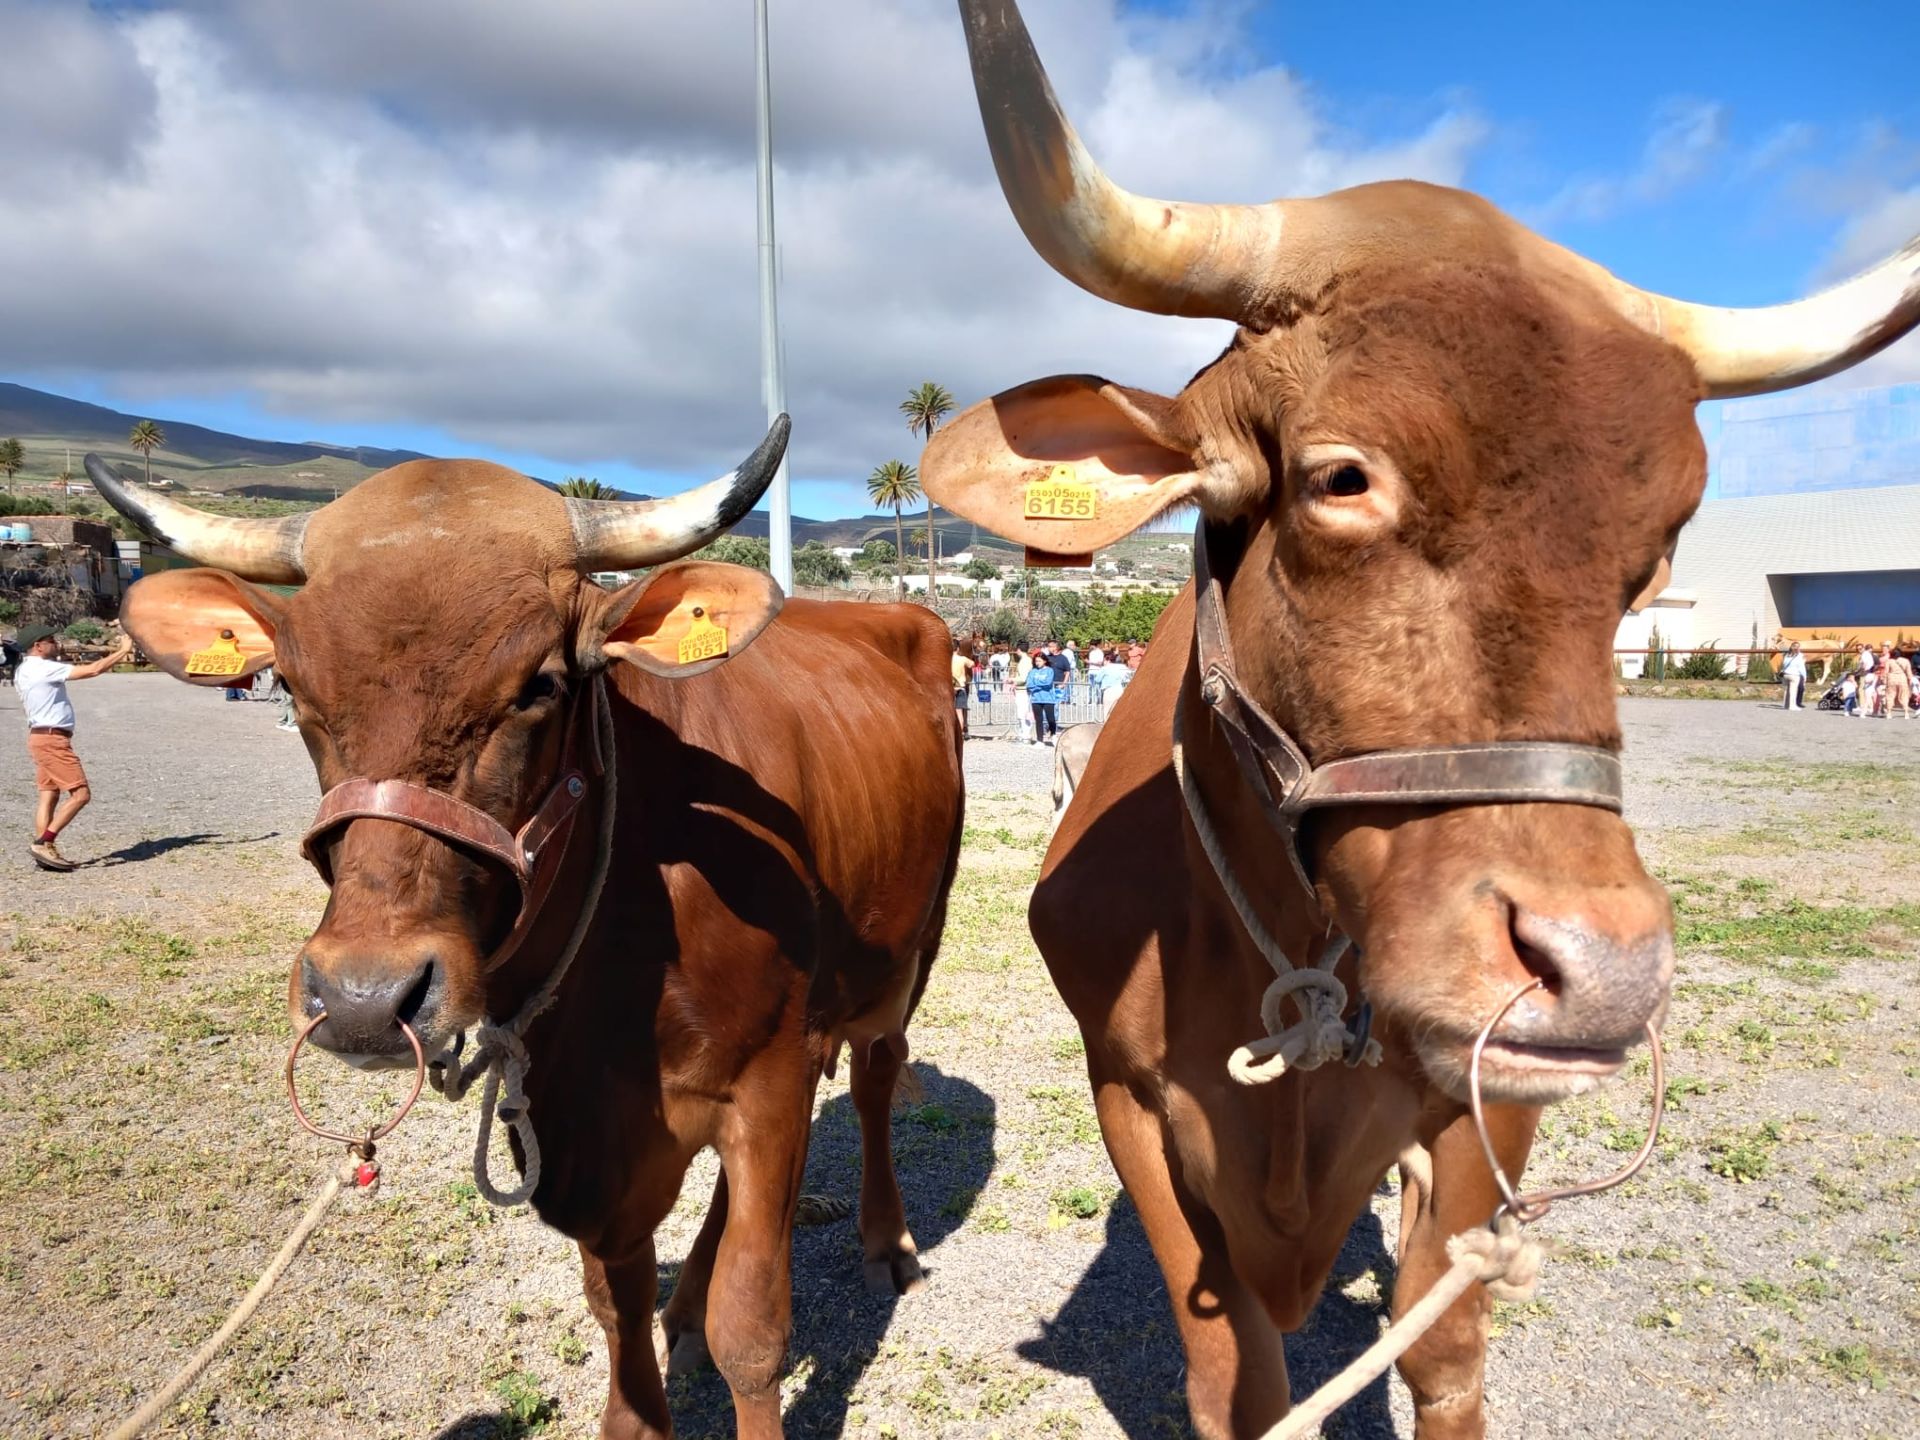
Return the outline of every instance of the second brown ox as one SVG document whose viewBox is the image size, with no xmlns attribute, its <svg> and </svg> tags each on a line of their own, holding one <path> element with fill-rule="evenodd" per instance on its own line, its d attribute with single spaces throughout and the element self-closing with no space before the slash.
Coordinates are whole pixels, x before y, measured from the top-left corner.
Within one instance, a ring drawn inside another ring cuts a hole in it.
<svg viewBox="0 0 1920 1440">
<path fill-rule="evenodd" d="M 1174 507 L 1197 506 L 1243 688 L 1317 763 L 1409 746 L 1526 740 L 1619 748 L 1610 652 L 1617 623 L 1700 500 L 1706 464 L 1692 409 L 1701 398 L 1777 389 L 1835 372 L 1900 336 L 1920 317 L 1920 245 L 1823 297 L 1771 310 L 1719 311 L 1640 292 L 1460 191 L 1400 182 L 1256 207 L 1189 205 L 1133 196 L 1106 180 L 1061 113 L 1012 0 L 961 0 L 982 114 L 1002 186 L 1028 239 L 1062 274 L 1120 305 L 1238 321 L 1232 345 L 1172 399 L 1080 375 L 1035 381 L 976 405 L 939 433 L 921 467 L 931 497 L 1037 550 L 1086 553 Z M 1117 707 L 1055 835 L 1030 912 L 1034 936 L 1083 1033 L 1103 1136 L 1164 1273 L 1187 1354 L 1190 1413 L 1209 1440 L 1258 1435 L 1289 1409 L 1282 1339 L 1312 1308 L 1350 1224 L 1396 1158 L 1406 1178 L 1394 1310 L 1403 1313 L 1446 1267 L 1445 1239 L 1485 1223 L 1499 1199 L 1461 1103 L 1471 1039 L 1522 985 L 1542 981 L 1494 1031 L 1483 1072 L 1500 1159 L 1518 1175 L 1542 1104 L 1598 1084 L 1664 1011 L 1673 965 L 1671 910 L 1617 815 L 1593 806 L 1539 802 L 1321 810 L 1302 837 L 1312 893 L 1300 885 L 1200 688 L 1192 588 L 1163 618 L 1143 670 Z M 1342 931 L 1359 949 L 1339 973 L 1372 1004 L 1384 1064 L 1295 1070 L 1262 1085 L 1229 1078 L 1229 1052 L 1257 1037 L 1270 971 L 1205 855 L 1193 815 L 1204 814 L 1256 924 L 1302 966 Z M 1486 1299 L 1476 1286 L 1402 1361 L 1423 1440 L 1482 1434 Z M 1186 802 L 1174 766 L 1177 735 L 1196 799 Z"/>
<path fill-rule="evenodd" d="M 544 985 L 583 911 L 593 917 L 551 1005 L 525 1029 L 531 1126 L 542 1158 L 533 1207 L 580 1246 L 587 1296 L 612 1352 L 604 1436 L 660 1437 L 672 1429 L 652 1337 L 657 1272 L 653 1236 L 699 1150 L 714 1146 L 723 1167 L 710 1209 L 663 1317 L 676 1360 L 708 1350 L 733 1392 L 742 1437 L 780 1434 L 779 1376 L 789 1331 L 791 1233 L 818 1079 L 845 1045 L 863 1140 L 860 1227 L 868 1283 L 891 1294 L 920 1278 L 890 1158 L 889 1111 L 911 1016 L 938 946 L 959 845 L 963 798 L 944 626 L 920 607 L 786 603 L 765 575 L 728 565 L 674 564 L 609 594 L 584 573 L 657 564 L 694 550 L 735 522 L 764 489 L 785 442 L 785 418 L 741 470 L 688 495 L 646 503 L 572 501 L 493 464 L 419 460 L 379 474 L 312 516 L 268 523 L 220 520 L 132 489 L 91 456 L 87 468 L 110 502 L 178 550 L 215 568 L 165 572 L 133 587 L 123 617 L 144 650 L 174 675 L 194 681 L 197 653 L 238 645 L 248 673 L 272 662 L 292 691 L 308 753 L 331 800 L 309 845 L 332 886 L 327 912 L 293 966 L 289 997 L 296 1027 L 325 1012 L 313 1040 L 361 1065 L 409 1054 L 397 1020 L 413 1027 L 431 1055 L 483 1017 L 510 1018 Z M 486 837 L 568 811 L 535 869 L 528 900 Z M 258 582 L 305 583 L 289 598 Z"/>
</svg>

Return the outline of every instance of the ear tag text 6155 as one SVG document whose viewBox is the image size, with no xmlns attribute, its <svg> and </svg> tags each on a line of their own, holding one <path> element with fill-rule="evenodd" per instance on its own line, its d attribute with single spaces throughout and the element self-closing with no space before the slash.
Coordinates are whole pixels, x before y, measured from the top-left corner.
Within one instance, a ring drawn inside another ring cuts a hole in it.
<svg viewBox="0 0 1920 1440">
<path fill-rule="evenodd" d="M 1024 491 L 1023 518 L 1034 520 L 1094 520 L 1098 513 L 1098 490 L 1093 484 L 1080 482 L 1072 465 L 1060 464 L 1054 466 L 1047 479 L 1028 482 Z"/>
<path fill-rule="evenodd" d="M 729 643 L 727 630 L 710 619 L 703 607 L 694 606 L 691 626 L 677 644 L 677 660 L 681 665 L 722 657 L 728 653 Z"/>
<path fill-rule="evenodd" d="M 185 669 L 187 675 L 225 677 L 238 675 L 246 668 L 247 658 L 242 652 L 232 630 L 222 629 L 219 637 L 207 648 L 189 654 Z"/>
</svg>

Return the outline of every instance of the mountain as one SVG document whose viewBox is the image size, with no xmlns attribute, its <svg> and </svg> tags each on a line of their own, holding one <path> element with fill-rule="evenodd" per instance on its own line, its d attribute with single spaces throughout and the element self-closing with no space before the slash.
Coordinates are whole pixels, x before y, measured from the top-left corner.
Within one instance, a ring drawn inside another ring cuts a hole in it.
<svg viewBox="0 0 1920 1440">
<path fill-rule="evenodd" d="M 136 415 L 12 383 L 0 382 L 0 437 L 19 437 L 28 460 L 16 480 L 25 487 L 51 486 L 71 459 L 75 481 L 85 480 L 79 469 L 82 454 L 95 450 L 128 479 L 145 474 L 145 459 L 126 442 L 130 431 L 143 418 L 157 421 L 167 440 L 152 456 L 152 474 L 187 489 L 272 500 L 325 501 L 383 468 L 427 456 L 408 450 L 258 440 L 152 415 Z M 894 539 L 893 516 L 888 513 L 832 520 L 792 519 L 795 546 L 816 540 L 833 547 L 858 546 L 872 538 Z M 1015 548 L 944 510 L 937 525 L 943 556 L 974 547 Z M 736 534 L 764 538 L 769 534 L 769 514 L 755 509 L 734 528 Z M 925 524 L 923 513 L 903 517 L 908 531 Z M 622 498 L 649 498 L 621 492 Z"/>
<path fill-rule="evenodd" d="M 74 447 L 126 449 L 128 431 L 142 420 L 156 420 L 167 435 L 166 449 L 156 454 L 171 454 L 199 461 L 202 467 L 226 465 L 289 465 L 328 457 L 349 460 L 379 471 L 403 461 L 425 459 L 418 450 L 383 450 L 371 445 L 327 445 L 313 439 L 296 445 L 283 440 L 259 440 L 153 415 L 134 415 L 20 385 L 0 383 L 0 435 L 73 441 Z"/>
<path fill-rule="evenodd" d="M 895 539 L 894 516 L 890 512 L 825 521 L 793 516 L 793 543 L 797 547 L 815 539 L 831 547 L 857 547 L 872 539 L 885 539 L 890 545 Z M 942 509 L 935 527 L 940 537 L 940 553 L 944 558 L 970 549 L 991 549 L 1012 554 L 1019 548 L 999 537 L 979 529 L 972 522 Z M 770 517 L 766 511 L 754 510 L 734 527 L 734 534 L 764 539 L 770 534 Z M 903 515 L 902 519 L 909 546 L 908 567 L 912 567 L 916 546 L 911 537 L 915 530 L 925 527 L 925 511 Z"/>
</svg>

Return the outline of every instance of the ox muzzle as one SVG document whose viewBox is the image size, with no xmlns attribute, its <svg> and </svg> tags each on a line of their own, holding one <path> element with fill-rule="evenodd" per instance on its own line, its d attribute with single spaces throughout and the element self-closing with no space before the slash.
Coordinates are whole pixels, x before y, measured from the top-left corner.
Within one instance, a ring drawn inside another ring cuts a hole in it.
<svg viewBox="0 0 1920 1440">
<path fill-rule="evenodd" d="M 1237 677 L 1211 529 L 1202 519 L 1195 536 L 1195 658 L 1201 697 L 1280 843 L 1310 913 L 1322 908 L 1302 843 L 1302 825 L 1312 811 L 1327 809 L 1563 804 L 1619 815 L 1623 810 L 1621 765 L 1616 754 L 1594 746 L 1552 741 L 1496 741 L 1387 749 L 1315 765 L 1282 726 L 1243 689 Z M 1602 896 L 1570 896 L 1558 888 L 1529 886 L 1519 875 L 1504 883 L 1483 876 L 1498 936 L 1474 936 L 1481 956 L 1507 953 L 1543 984 L 1512 1010 L 1487 1052 L 1490 1068 L 1532 1066 L 1538 1093 L 1583 1084 L 1612 1070 L 1662 1012 L 1672 971 L 1671 917 L 1658 887 L 1614 888 Z M 1197 829 L 1211 830 L 1202 801 L 1181 764 L 1182 795 Z M 1464 1067 L 1446 1060 L 1436 1077 L 1464 1094 Z M 1211 845 L 1208 855 L 1231 897 L 1237 887 Z M 1456 1038 L 1469 1041 L 1477 1023 Z M 1355 1024 L 1365 1027 L 1366 1007 Z"/>
<path fill-rule="evenodd" d="M 518 885 L 518 905 L 512 927 L 480 964 L 482 979 L 508 964 L 525 945 L 563 871 L 580 808 L 604 770 L 604 677 L 597 676 L 567 722 L 567 739 L 558 775 L 530 816 L 516 831 L 481 809 L 449 793 L 406 780 L 353 778 L 329 789 L 301 843 L 301 852 L 331 889 L 335 880 L 330 856 L 333 840 L 350 825 L 369 820 L 407 825 L 505 870 Z M 435 973 L 433 956 L 360 955 L 328 965 L 316 964 L 310 951 L 303 954 L 297 978 L 303 1017 L 310 1022 L 324 1011 L 327 1018 L 313 1027 L 312 1041 L 337 1054 L 373 1059 L 404 1054 L 408 1044 L 396 1021 L 404 1020 L 422 1035 L 444 1040 L 473 1018 L 462 1016 L 443 1028 L 438 1011 L 446 986 Z"/>
</svg>

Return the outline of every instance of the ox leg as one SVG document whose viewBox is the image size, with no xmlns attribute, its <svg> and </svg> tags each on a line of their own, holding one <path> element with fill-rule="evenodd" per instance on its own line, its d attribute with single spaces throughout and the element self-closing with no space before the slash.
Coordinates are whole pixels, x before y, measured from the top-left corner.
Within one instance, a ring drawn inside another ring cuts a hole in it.
<svg viewBox="0 0 1920 1440">
<path fill-rule="evenodd" d="M 666 1440 L 673 1433 L 665 1392 L 652 1341 L 652 1318 L 657 1285 L 654 1251 L 650 1237 L 637 1254 L 616 1264 L 607 1264 L 582 1247 L 583 1288 L 590 1310 L 603 1328 L 609 1346 L 609 1391 L 600 1426 L 601 1440 Z"/>
<path fill-rule="evenodd" d="M 891 1150 L 891 1112 L 896 1086 L 909 1051 L 904 1034 L 896 1032 L 854 1045 L 849 1077 L 851 1097 L 859 1118 L 862 1140 L 862 1174 L 859 1222 L 866 1289 L 876 1294 L 897 1295 L 920 1289 L 924 1282 L 915 1243 L 908 1229 Z"/>
<path fill-rule="evenodd" d="M 789 1113 L 740 1117 L 737 1142 L 723 1149 L 729 1202 L 712 1269 L 705 1328 L 709 1352 L 733 1394 L 738 1440 L 778 1440 L 782 1436 L 779 1381 L 790 1333 L 792 1228 L 810 1130 L 812 1088 L 802 1076 L 764 1085 L 767 1092 L 799 1096 L 799 1107 Z M 739 1087 L 749 1095 L 766 1083 L 748 1078 Z"/>
<path fill-rule="evenodd" d="M 670 1377 L 692 1372 L 710 1359 L 705 1338 L 707 1302 L 716 1255 L 728 1216 L 728 1181 L 722 1167 L 703 1224 L 681 1268 L 674 1290 L 662 1313 L 665 1353 L 662 1363 Z"/>
<path fill-rule="evenodd" d="M 1290 1402 L 1283 1337 L 1257 1296 L 1233 1272 L 1224 1235 L 1214 1217 L 1180 1189 L 1171 1170 L 1162 1121 L 1121 1083 L 1102 1083 L 1096 1072 L 1095 1106 L 1111 1159 L 1138 1213 L 1168 1288 L 1187 1359 L 1187 1399 L 1194 1430 L 1201 1440 L 1242 1440 L 1261 1435 L 1286 1415 Z"/>
<path fill-rule="evenodd" d="M 1400 1165 L 1403 1187 L 1401 1239 L 1392 1309 L 1395 1319 L 1413 1305 L 1450 1266 L 1444 1247 L 1451 1236 L 1484 1225 L 1501 1199 L 1468 1116 L 1461 1116 L 1441 1131 L 1427 1150 L 1412 1150 Z M 1469 1288 L 1397 1364 L 1414 1400 L 1416 1440 L 1479 1440 L 1486 1432 L 1483 1383 L 1491 1300 L 1483 1286 Z M 1502 1165 L 1517 1182 L 1526 1161 L 1540 1113 L 1531 1107 L 1489 1106 L 1487 1113 L 1489 1132 Z"/>
</svg>

